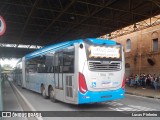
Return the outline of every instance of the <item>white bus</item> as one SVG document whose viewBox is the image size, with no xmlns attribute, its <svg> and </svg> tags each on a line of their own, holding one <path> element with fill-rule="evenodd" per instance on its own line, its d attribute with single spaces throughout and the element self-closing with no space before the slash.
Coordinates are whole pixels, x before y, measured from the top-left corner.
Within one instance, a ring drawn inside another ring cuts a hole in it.
<svg viewBox="0 0 160 120">
<path fill-rule="evenodd" d="M 22 76 L 23 76 L 21 84 L 24 88 L 35 91 L 42 94 L 43 98 L 50 98 L 54 102 L 57 100 L 62 101 L 66 103 L 77 104 L 91 103 L 98 102 L 110 101 L 124 98 L 125 90 L 125 69 L 124 65 L 125 63 L 124 58 L 124 54 L 123 50 L 122 45 L 116 42 L 111 40 L 107 40 L 91 38 L 86 38 L 88 39 L 83 39 L 71 41 L 64 42 L 53 45 L 45 47 L 27 55 L 22 58 Z"/>
</svg>

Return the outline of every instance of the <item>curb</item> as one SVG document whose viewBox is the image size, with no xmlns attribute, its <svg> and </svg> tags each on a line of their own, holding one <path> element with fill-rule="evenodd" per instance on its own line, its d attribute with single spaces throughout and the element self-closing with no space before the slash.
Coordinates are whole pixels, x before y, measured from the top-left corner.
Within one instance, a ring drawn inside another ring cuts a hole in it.
<svg viewBox="0 0 160 120">
<path fill-rule="evenodd" d="M 3 97 L 2 86 L 2 82 L 3 82 L 1 78 L 0 79 L 0 111 L 3 111 Z"/>
<path fill-rule="evenodd" d="M 160 97 L 153 96 L 149 96 L 141 94 L 128 92 L 124 92 L 127 94 L 139 96 L 145 97 L 149 98 L 160 99 Z"/>
<path fill-rule="evenodd" d="M 15 93 L 15 95 L 16 93 L 19 98 L 20 96 L 20 99 L 25 103 L 23 104 L 28 105 L 25 107 L 28 107 L 29 111 L 37 111 L 35 109 L 31 104 L 24 96 L 12 82 L 8 81 L 10 85 Z M 43 118 L 41 117 L 36 117 L 35 116 L 36 120 L 43 120 Z M 23 108 L 23 107 L 22 106 L 22 108 Z"/>
</svg>

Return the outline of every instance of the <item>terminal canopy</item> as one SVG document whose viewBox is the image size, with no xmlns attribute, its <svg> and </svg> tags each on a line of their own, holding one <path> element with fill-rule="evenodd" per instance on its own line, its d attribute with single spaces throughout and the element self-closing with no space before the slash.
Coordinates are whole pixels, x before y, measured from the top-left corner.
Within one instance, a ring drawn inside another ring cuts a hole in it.
<svg viewBox="0 0 160 120">
<path fill-rule="evenodd" d="M 76 39 L 83 38 L 91 38 L 98 37 L 103 35 L 108 34 L 118 29 L 120 29 L 129 25 L 133 25 L 137 22 L 147 19 L 160 14 L 160 4 L 159 0 L 6 0 L 0 0 L 0 14 L 4 19 L 6 23 L 6 31 L 4 35 L 0 37 L 0 43 L 11 44 L 16 44 L 17 46 L 20 44 L 26 45 L 30 45 L 43 46 L 56 43 L 63 41 Z"/>
</svg>

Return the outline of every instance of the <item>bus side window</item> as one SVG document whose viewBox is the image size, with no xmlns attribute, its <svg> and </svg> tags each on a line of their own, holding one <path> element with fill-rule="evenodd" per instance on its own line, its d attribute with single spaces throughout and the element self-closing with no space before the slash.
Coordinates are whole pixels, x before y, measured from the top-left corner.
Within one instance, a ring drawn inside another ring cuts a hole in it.
<svg viewBox="0 0 160 120">
<path fill-rule="evenodd" d="M 61 73 L 63 72 L 63 52 L 58 52 L 56 53 L 55 53 L 54 57 L 54 61 L 53 64 L 54 62 L 55 73 L 57 73 L 59 73 L 57 74 L 55 75 L 58 77 L 55 78 L 56 84 L 56 88 L 61 89 L 63 89 L 63 77 L 59 77 L 63 75 L 61 74 L 58 74 Z"/>
<path fill-rule="evenodd" d="M 35 72 L 40 73 L 45 73 L 46 72 L 45 67 L 45 58 L 46 60 L 45 56 L 40 56 L 36 57 L 26 61 L 26 71 L 29 73 L 37 73 Z"/>
<path fill-rule="evenodd" d="M 68 51 L 63 53 L 65 54 L 62 56 L 64 56 L 63 59 L 64 57 L 63 62 L 63 72 L 66 73 L 74 73 L 74 51 Z"/>
<path fill-rule="evenodd" d="M 55 73 L 59 73 L 58 58 L 58 53 L 55 53 L 54 59 L 54 63 Z"/>
<path fill-rule="evenodd" d="M 45 70 L 45 65 L 43 64 L 38 64 L 37 72 L 39 73 L 43 73 L 47 70 Z"/>
<path fill-rule="evenodd" d="M 31 60 L 27 60 L 26 63 L 26 68 L 28 73 L 35 73 L 37 70 L 36 71 L 37 67 L 34 62 L 33 59 L 29 59 Z"/>
<path fill-rule="evenodd" d="M 61 52 L 57 52 L 59 53 L 55 53 L 54 60 L 55 73 L 62 73 L 63 71 L 63 53 Z"/>
<path fill-rule="evenodd" d="M 63 52 L 59 52 L 58 59 L 59 72 L 60 73 L 64 72 L 63 71 Z"/>
<path fill-rule="evenodd" d="M 46 71 L 45 66 L 46 68 L 45 63 L 46 56 L 44 55 L 42 56 L 36 57 L 37 71 L 39 73 L 45 73 Z"/>
<path fill-rule="evenodd" d="M 54 59 L 54 55 L 51 53 L 50 53 L 46 55 L 45 66 L 46 64 L 46 72 L 49 73 L 53 73 L 54 71 L 53 63 Z"/>
</svg>

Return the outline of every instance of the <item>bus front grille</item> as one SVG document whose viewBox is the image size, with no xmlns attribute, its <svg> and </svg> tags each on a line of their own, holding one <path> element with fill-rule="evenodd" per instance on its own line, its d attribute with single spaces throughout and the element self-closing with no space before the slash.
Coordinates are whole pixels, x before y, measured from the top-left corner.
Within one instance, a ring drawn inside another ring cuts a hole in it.
<svg viewBox="0 0 160 120">
<path fill-rule="evenodd" d="M 88 64 L 90 70 L 93 71 L 116 71 L 121 70 L 121 62 L 117 61 L 110 61 L 112 62 L 104 61 L 89 61 Z"/>
</svg>

